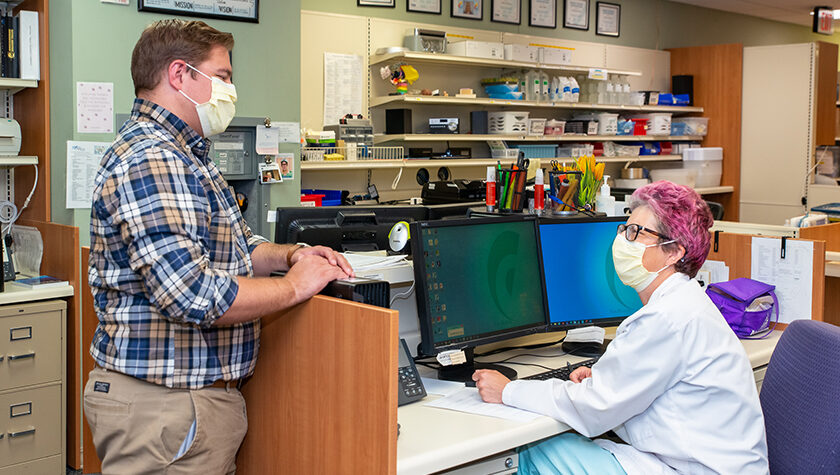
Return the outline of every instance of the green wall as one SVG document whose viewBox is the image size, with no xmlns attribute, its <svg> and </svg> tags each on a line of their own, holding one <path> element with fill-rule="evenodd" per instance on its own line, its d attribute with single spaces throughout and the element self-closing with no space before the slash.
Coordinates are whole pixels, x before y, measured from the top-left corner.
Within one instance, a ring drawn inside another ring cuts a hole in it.
<svg viewBox="0 0 840 475">
<path fill-rule="evenodd" d="M 451 17 L 451 0 L 442 0 L 442 15 L 406 11 L 407 0 L 396 0 L 396 8 L 368 7 L 357 6 L 354 0 L 301 0 L 301 9 L 308 10 L 384 18 L 407 21 L 553 37 L 577 41 L 587 41 L 655 49 L 729 43 L 742 43 L 746 46 L 806 42 L 819 40 L 840 43 L 840 33 L 830 37 L 811 33 L 809 27 L 795 25 L 661 0 L 609 0 L 621 5 L 621 33 L 619 38 L 595 35 L 596 0 L 590 0 L 590 29 L 585 31 L 562 28 L 563 0 L 558 0 L 558 29 L 528 27 L 529 0 L 521 0 L 522 25 L 510 25 L 490 21 L 492 0 L 483 0 L 483 21 L 471 20 Z"/>
<path fill-rule="evenodd" d="M 115 114 L 126 114 L 130 112 L 134 95 L 130 72 L 130 56 L 135 43 L 146 24 L 168 16 L 137 11 L 136 0 L 128 6 L 105 4 L 92 0 L 50 0 L 51 66 L 51 145 L 52 221 L 79 226 L 82 245 L 89 243 L 89 209 L 66 210 L 65 206 L 66 140 L 111 141 L 115 134 L 78 134 L 75 127 L 75 85 L 77 81 L 114 82 Z M 236 45 L 233 52 L 234 81 L 238 91 L 237 115 L 244 117 L 270 117 L 276 121 L 300 121 L 300 86 L 298 68 L 300 61 L 300 0 L 295 0 L 260 1 L 260 22 L 256 24 L 232 21 L 208 19 L 204 21 L 220 30 L 234 34 Z M 299 179 L 292 183 L 271 185 L 271 206 L 298 202 Z M 280 151 L 295 151 L 296 146 L 286 145 Z"/>
</svg>

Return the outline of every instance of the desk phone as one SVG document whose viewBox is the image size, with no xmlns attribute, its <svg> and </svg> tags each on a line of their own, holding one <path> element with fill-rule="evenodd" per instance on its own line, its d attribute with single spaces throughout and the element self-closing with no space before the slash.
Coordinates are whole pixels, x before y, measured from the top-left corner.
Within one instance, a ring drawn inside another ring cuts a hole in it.
<svg viewBox="0 0 840 475">
<path fill-rule="evenodd" d="M 399 351 L 398 374 L 399 385 L 398 400 L 398 407 L 421 399 L 426 396 L 426 392 L 419 374 L 410 353 L 405 339 L 400 339 Z"/>
</svg>

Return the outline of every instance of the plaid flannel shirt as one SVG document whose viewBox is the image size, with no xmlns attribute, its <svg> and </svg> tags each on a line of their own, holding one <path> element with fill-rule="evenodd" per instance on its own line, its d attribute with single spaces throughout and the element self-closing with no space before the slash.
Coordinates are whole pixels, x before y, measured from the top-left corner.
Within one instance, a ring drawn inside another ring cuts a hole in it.
<svg viewBox="0 0 840 475">
<path fill-rule="evenodd" d="M 152 102 L 136 99 L 130 117 L 103 158 L 95 182 L 91 215 L 91 249 L 88 276 L 99 321 L 90 351 L 96 362 L 102 367 L 172 388 L 199 388 L 220 380 L 241 379 L 252 373 L 256 362 L 260 329 L 259 320 L 223 327 L 211 326 L 232 304 L 238 292 L 237 276 L 254 276 L 250 253 L 265 239 L 252 233 L 238 209 L 234 196 L 214 163 L 209 158 L 209 143 L 178 117 Z"/>
</svg>

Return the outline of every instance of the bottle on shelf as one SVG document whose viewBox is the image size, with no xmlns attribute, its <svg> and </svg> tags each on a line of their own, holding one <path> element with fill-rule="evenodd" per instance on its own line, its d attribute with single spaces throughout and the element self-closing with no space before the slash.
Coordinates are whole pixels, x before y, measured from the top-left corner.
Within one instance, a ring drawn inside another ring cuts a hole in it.
<svg viewBox="0 0 840 475">
<path fill-rule="evenodd" d="M 551 88 L 550 86 L 551 91 L 550 98 L 551 102 L 559 102 L 561 97 L 560 88 L 560 82 L 559 77 L 553 77 L 551 81 Z"/>
<path fill-rule="evenodd" d="M 550 102 L 550 82 L 549 75 L 545 72 L 540 72 L 541 90 L 542 102 Z"/>
<path fill-rule="evenodd" d="M 580 96 L 580 86 L 577 80 L 573 77 L 568 77 L 571 84 L 571 102 L 575 103 L 579 102 Z"/>
<path fill-rule="evenodd" d="M 596 198 L 596 211 L 605 213 L 609 216 L 615 216 L 615 205 L 616 201 L 614 197 L 611 196 L 610 192 L 610 188 L 608 184 L 609 175 L 603 175 L 603 183 L 600 189 L 600 193 Z"/>
</svg>

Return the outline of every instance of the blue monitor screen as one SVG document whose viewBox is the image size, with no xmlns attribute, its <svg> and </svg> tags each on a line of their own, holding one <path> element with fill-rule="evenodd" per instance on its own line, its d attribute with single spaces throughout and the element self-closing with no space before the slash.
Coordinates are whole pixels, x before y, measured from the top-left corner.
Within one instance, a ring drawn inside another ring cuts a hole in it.
<svg viewBox="0 0 840 475">
<path fill-rule="evenodd" d="M 555 329 L 594 325 L 607 326 L 615 325 L 641 308 L 642 304 L 636 291 L 622 283 L 615 272 L 612 255 L 612 244 L 617 232 L 617 226 L 627 218 L 615 219 L 606 220 L 542 223 L 539 230 L 543 260 L 550 324 Z"/>
</svg>

